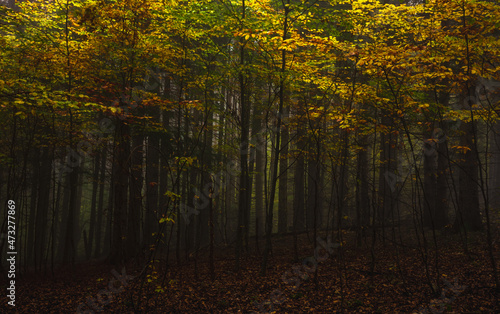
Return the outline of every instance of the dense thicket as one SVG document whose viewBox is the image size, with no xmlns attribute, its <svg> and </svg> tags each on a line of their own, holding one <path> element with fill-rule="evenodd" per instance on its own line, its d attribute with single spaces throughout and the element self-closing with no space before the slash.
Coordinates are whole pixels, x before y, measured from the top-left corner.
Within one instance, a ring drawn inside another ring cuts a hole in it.
<svg viewBox="0 0 500 314">
<path fill-rule="evenodd" d="M 356 230 L 359 244 L 365 236 L 398 242 L 402 222 L 410 224 L 424 247 L 436 241 L 436 230 L 448 228 L 463 235 L 465 251 L 469 231 L 482 231 L 489 246 L 492 275 L 499 286 L 493 247 L 492 223 L 500 216 L 500 130 L 498 119 L 500 100 L 500 7 L 495 1 L 431 0 L 423 4 L 393 4 L 374 0 L 332 1 L 263 0 L 217 1 L 58 0 L 21 2 L 0 8 L 0 200 L 16 200 L 20 258 L 24 267 L 40 270 L 56 263 L 106 257 L 115 264 L 131 258 L 174 257 L 178 263 L 195 256 L 202 248 L 234 244 L 237 269 L 241 255 L 253 245 L 263 253 L 262 274 L 266 270 L 272 234 L 327 230 L 339 237 L 341 228 Z M 0 251 L 5 253 L 6 238 L 0 238 Z M 1 217 L 7 216 L 7 206 L 1 206 Z M 433 240 L 426 239 L 429 229 L 434 231 Z M 5 218 L 0 231 L 6 233 Z"/>
</svg>

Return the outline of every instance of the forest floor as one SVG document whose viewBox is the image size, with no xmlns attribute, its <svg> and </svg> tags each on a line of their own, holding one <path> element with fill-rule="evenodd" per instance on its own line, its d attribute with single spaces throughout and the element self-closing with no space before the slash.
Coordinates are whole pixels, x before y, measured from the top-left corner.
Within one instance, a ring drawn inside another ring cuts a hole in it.
<svg viewBox="0 0 500 314">
<path fill-rule="evenodd" d="M 293 235 L 273 237 L 273 253 L 270 258 L 266 277 L 260 276 L 261 257 L 256 251 L 253 238 L 248 253 L 243 253 L 240 273 L 234 273 L 234 248 L 216 249 L 215 254 L 215 279 L 210 281 L 208 250 L 200 251 L 197 264 L 192 258 L 187 263 L 183 258 L 180 265 L 174 262 L 165 270 L 165 262 L 153 264 L 149 277 L 138 276 L 142 269 L 132 262 L 126 266 L 126 274 L 134 279 L 125 276 L 122 269 L 115 269 L 106 263 L 86 263 L 59 269 L 52 274 L 26 275 L 16 281 L 16 308 L 7 307 L 6 284 L 2 280 L 2 294 L 0 298 L 0 312 L 37 313 L 87 313 L 100 312 L 99 307 L 106 313 L 236 313 L 266 312 L 291 313 L 419 313 L 500 313 L 499 294 L 495 291 L 491 265 L 483 234 L 470 233 L 468 239 L 469 254 L 465 254 L 459 235 L 438 233 L 438 272 L 436 272 L 436 253 L 430 232 L 426 235 L 429 248 L 426 255 L 415 241 L 403 239 L 405 245 L 396 245 L 387 240 L 385 245 L 378 239 L 375 245 L 375 249 L 371 251 L 371 238 L 367 238 L 360 247 L 356 246 L 354 233 L 346 231 L 343 235 L 344 242 L 341 248 L 328 253 L 322 249 L 317 251 L 321 260 L 315 268 L 311 258 L 305 268 L 301 266 L 305 258 L 314 256 L 312 233 L 298 236 L 299 261 L 294 261 Z M 495 242 L 496 261 L 500 261 L 500 243 Z M 82 304 L 93 299 L 96 311 L 90 311 L 88 306 Z M 375 256 L 375 268 L 371 273 L 372 257 Z M 427 256 L 428 272 L 423 260 Z M 139 305 L 138 291 L 142 291 Z M 494 238 L 499 239 L 498 228 Z M 311 273 L 304 271 L 307 266 Z M 261 249 L 265 241 L 260 241 Z"/>
</svg>

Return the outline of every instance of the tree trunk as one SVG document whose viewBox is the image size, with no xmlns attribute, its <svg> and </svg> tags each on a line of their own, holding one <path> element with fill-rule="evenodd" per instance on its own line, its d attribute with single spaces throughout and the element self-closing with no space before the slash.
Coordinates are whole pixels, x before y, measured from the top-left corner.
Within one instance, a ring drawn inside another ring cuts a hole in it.
<svg viewBox="0 0 500 314">
<path fill-rule="evenodd" d="M 383 116 L 381 123 L 389 129 L 389 133 L 381 133 L 380 146 L 381 147 L 380 158 L 379 187 L 378 195 L 379 207 L 378 219 L 382 226 L 393 216 L 397 201 L 397 197 L 399 190 L 398 182 L 400 181 L 400 175 L 397 170 L 397 137 L 393 132 L 393 127 L 394 123 L 391 118 Z"/>
<path fill-rule="evenodd" d="M 496 122 L 493 126 L 490 135 L 490 150 L 491 156 L 489 162 L 489 201 L 492 211 L 496 211 L 500 210 L 500 122 Z"/>
<path fill-rule="evenodd" d="M 143 146 L 144 136 L 140 135 L 134 135 L 132 139 L 131 166 L 130 177 L 130 200 L 128 209 L 127 224 L 128 229 L 127 232 L 127 256 L 130 257 L 136 256 L 139 252 L 140 248 L 140 227 L 142 207 L 143 170 L 143 162 L 144 148 Z"/>
<path fill-rule="evenodd" d="M 262 129 L 262 118 L 254 114 L 254 125 L 255 131 L 257 138 L 256 150 L 255 173 L 255 231 L 257 251 L 259 252 L 259 239 L 264 233 L 264 203 L 265 199 L 264 192 L 265 158 L 265 155 L 267 152 L 265 140 L 264 136 L 262 134 L 263 130 Z"/>
<path fill-rule="evenodd" d="M 126 216 L 128 205 L 129 170 L 130 164 L 129 160 L 130 152 L 130 131 L 129 126 L 123 121 L 117 118 L 116 128 L 114 160 L 115 166 L 113 179 L 114 193 L 114 201 L 112 237 L 112 245 L 110 255 L 110 262 L 116 265 L 126 260 L 125 243 L 127 224 Z"/>
<path fill-rule="evenodd" d="M 212 161 L 213 123 L 213 116 L 212 111 L 207 109 L 205 113 L 206 125 L 204 132 L 203 150 L 201 158 L 202 173 L 200 177 L 201 187 L 200 191 L 207 199 L 210 193 L 208 186 L 212 186 L 212 180 L 210 176 L 210 172 L 212 165 Z M 210 215 L 208 207 L 202 209 L 201 207 L 198 222 L 200 225 L 198 243 L 202 246 L 207 246 L 210 242 L 210 234 L 209 225 Z M 205 123 L 202 120 L 201 123 Z"/>
<path fill-rule="evenodd" d="M 444 138 L 438 138 L 437 151 L 438 157 L 436 190 L 437 194 L 436 203 L 435 227 L 439 229 L 443 228 L 449 223 L 448 210 L 448 186 L 447 177 L 449 172 L 448 169 L 448 161 L 449 155 L 447 146 L 448 144 L 445 136 L 443 134 Z"/>
<path fill-rule="evenodd" d="M 32 161 L 33 174 L 32 178 L 31 191 L 30 210 L 29 219 L 28 233 L 27 244 L 28 248 L 27 249 L 27 264 L 34 264 L 33 256 L 34 254 L 35 233 L 36 219 L 37 201 L 39 196 L 38 193 L 40 181 L 40 158 L 41 152 L 39 148 L 36 148 Z"/>
<path fill-rule="evenodd" d="M 115 189 L 114 182 L 116 164 L 114 160 L 115 156 L 113 154 L 111 162 L 112 166 L 111 167 L 111 176 L 109 181 L 109 185 L 108 202 L 106 213 L 106 220 L 104 240 L 103 250 L 102 255 L 109 255 L 111 250 L 112 232 L 113 229 L 114 195 L 115 194 L 114 187 Z"/>
<path fill-rule="evenodd" d="M 159 140 L 157 134 L 150 134 L 147 140 L 146 163 L 146 206 L 144 222 L 144 243 L 146 247 L 154 243 L 154 238 L 153 233 L 158 232 L 158 205 L 159 193 L 158 188 L 159 166 Z"/>
<path fill-rule="evenodd" d="M 294 221 L 293 223 L 295 232 L 303 232 L 305 225 L 305 180 L 304 182 L 305 164 L 303 150 L 305 150 L 304 133 L 303 128 L 299 121 L 296 138 L 297 138 L 296 145 L 296 159 L 294 175 L 294 199 L 293 203 Z"/>
<path fill-rule="evenodd" d="M 102 155 L 103 154 L 99 153 L 94 156 L 94 163 L 92 179 L 92 193 L 89 225 L 88 238 L 85 239 L 85 250 L 86 258 L 90 260 L 94 240 L 96 223 L 97 209 L 97 202 L 99 183 L 100 166 L 101 162 Z"/>
<path fill-rule="evenodd" d="M 269 204 L 266 207 L 266 239 L 265 246 L 261 268 L 261 274 L 262 276 L 266 275 L 268 258 L 269 254 L 272 249 L 272 244 L 271 239 L 273 227 L 274 203 L 280 158 L 281 148 L 280 142 L 281 138 L 282 123 L 283 109 L 285 105 L 285 75 L 287 54 L 285 48 L 281 52 L 280 86 L 279 91 L 279 102 L 276 122 L 275 141 L 273 149 L 274 156 L 272 157 L 271 168 Z M 283 34 L 282 38 L 283 42 L 288 39 L 288 19 L 290 11 L 290 1 L 283 2 L 284 15 Z"/>
<path fill-rule="evenodd" d="M 250 119 L 250 107 L 248 93 L 246 89 L 248 79 L 241 70 L 239 74 L 240 96 L 240 121 L 241 125 L 240 144 L 238 152 L 240 156 L 240 170 L 241 168 L 239 187 L 239 197 L 238 220 L 236 246 L 236 260 L 235 267 L 236 271 L 240 271 L 240 259 L 243 242 L 243 237 L 246 232 L 248 227 L 245 223 L 246 217 L 248 216 L 250 196 L 249 184 L 250 178 L 248 170 L 249 137 Z M 245 40 L 242 36 L 240 40 L 240 65 L 243 66 L 246 64 L 245 55 Z M 245 0 L 242 0 L 242 21 L 245 21 L 245 12 L 246 8 L 245 4 Z"/>
<path fill-rule="evenodd" d="M 106 173 L 107 149 L 107 144 L 103 149 L 101 156 L 100 170 L 99 189 L 99 194 L 97 212 L 97 220 L 95 232 L 95 244 L 94 257 L 96 258 L 100 257 L 101 252 L 102 238 L 102 225 L 104 215 L 105 217 L 104 208 L 104 197 Z M 111 194 L 111 188 L 109 192 Z"/>
<path fill-rule="evenodd" d="M 307 196 L 306 205 L 307 203 L 306 217 L 307 229 L 311 231 L 314 227 L 314 221 L 317 220 L 318 194 L 318 189 L 319 177 L 317 159 L 315 151 L 314 142 L 309 148 L 310 153 L 310 157 L 307 164 Z"/>
<path fill-rule="evenodd" d="M 460 146 L 465 147 L 465 153 L 461 152 L 459 159 L 459 183 L 458 210 L 454 225 L 454 230 L 458 230 L 464 228 L 469 231 L 475 231 L 483 229 L 479 206 L 478 183 L 478 171 L 476 147 L 473 142 L 473 137 L 476 121 L 471 122 L 462 122 L 460 129 L 463 133 L 460 140 Z"/>
<path fill-rule="evenodd" d="M 437 158 L 436 143 L 432 135 L 433 131 L 424 132 L 424 139 L 423 156 L 424 160 L 423 167 L 424 182 L 423 187 L 423 209 L 424 225 L 428 227 L 436 228 L 435 224 L 436 220 L 437 190 Z"/>
<path fill-rule="evenodd" d="M 289 133 L 287 127 L 283 127 L 282 133 L 282 137 L 281 141 L 282 145 L 281 151 L 282 157 L 280 158 L 279 177 L 279 204 L 278 211 L 278 233 L 283 234 L 287 232 L 288 222 L 287 223 L 288 209 L 288 149 Z"/>
<path fill-rule="evenodd" d="M 368 152 L 367 135 L 359 135 L 359 143 L 360 149 L 357 155 L 356 190 L 356 204 L 357 238 L 357 245 L 361 246 L 361 238 L 366 235 L 366 229 L 369 225 L 370 220 L 369 203 L 370 205 L 369 196 L 369 184 L 368 161 Z"/>
<path fill-rule="evenodd" d="M 41 155 L 40 157 L 41 161 L 38 192 L 39 196 L 37 204 L 36 223 L 34 244 L 35 250 L 35 266 L 40 270 L 42 265 L 43 255 L 46 250 L 47 246 L 46 242 L 47 222 L 50 198 L 50 186 L 52 167 L 52 157 L 53 155 L 50 147 L 43 147 L 41 150 Z"/>
</svg>

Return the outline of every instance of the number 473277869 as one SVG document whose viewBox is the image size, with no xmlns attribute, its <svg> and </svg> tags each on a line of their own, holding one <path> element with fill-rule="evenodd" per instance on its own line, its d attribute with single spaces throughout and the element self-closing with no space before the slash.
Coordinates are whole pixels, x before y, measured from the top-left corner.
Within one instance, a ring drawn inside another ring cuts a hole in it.
<svg viewBox="0 0 500 314">
<path fill-rule="evenodd" d="M 8 238 L 9 250 L 14 252 L 15 248 L 15 233 L 16 235 L 15 228 L 15 203 L 13 200 L 9 200 L 8 203 L 8 212 L 7 210 L 8 218 Z"/>
</svg>

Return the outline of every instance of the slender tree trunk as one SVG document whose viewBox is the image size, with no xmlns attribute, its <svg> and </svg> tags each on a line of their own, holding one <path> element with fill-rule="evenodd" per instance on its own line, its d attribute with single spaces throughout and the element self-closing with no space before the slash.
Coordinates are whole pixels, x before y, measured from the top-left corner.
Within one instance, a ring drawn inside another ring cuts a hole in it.
<svg viewBox="0 0 500 314">
<path fill-rule="evenodd" d="M 460 154 L 459 169 L 459 181 L 458 212 L 454 224 L 454 229 L 457 230 L 463 227 L 470 231 L 475 231 L 483 229 L 480 212 L 478 189 L 478 169 L 476 157 L 477 155 L 475 151 L 476 147 L 473 142 L 473 135 L 476 122 L 472 122 L 462 122 L 461 126 L 461 130 L 463 133 L 460 140 L 460 146 L 469 148 L 465 152 Z"/>
<path fill-rule="evenodd" d="M 307 165 L 307 196 L 306 205 L 307 203 L 306 212 L 306 221 L 308 230 L 313 230 L 314 226 L 314 221 L 317 220 L 316 214 L 317 216 L 318 189 L 319 177 L 317 160 L 316 153 L 316 143 L 312 142 L 308 150 L 311 152 Z"/>
<path fill-rule="evenodd" d="M 50 184 L 52 169 L 52 151 L 50 147 L 43 147 L 41 150 L 41 155 L 40 157 L 41 161 L 39 181 L 39 196 L 37 204 L 35 235 L 34 243 L 35 251 L 35 266 L 40 270 L 42 265 L 43 255 L 47 247 L 46 238 L 49 206 L 50 206 Z"/>
<path fill-rule="evenodd" d="M 424 224 L 425 226 L 435 228 L 436 216 L 436 201 L 438 196 L 437 193 L 437 152 L 435 148 L 436 144 L 432 137 L 433 131 L 423 133 L 425 138 L 423 152 L 424 163 L 423 168 L 424 181 L 423 188 L 423 210 Z"/>
<path fill-rule="evenodd" d="M 94 257 L 96 258 L 100 257 L 101 252 L 102 238 L 102 225 L 104 215 L 105 217 L 104 208 L 104 197 L 106 173 L 107 149 L 107 144 L 103 149 L 101 156 L 100 170 L 99 187 L 99 191 L 97 211 L 97 221 L 95 231 L 95 244 Z M 111 190 L 108 192 L 111 193 Z"/>
<path fill-rule="evenodd" d="M 154 238 L 153 233 L 156 233 L 158 228 L 158 205 L 159 193 L 158 189 L 159 167 L 159 140 L 156 134 L 149 135 L 147 140 L 146 163 L 146 205 L 144 223 L 144 243 L 146 247 L 154 243 Z"/>
<path fill-rule="evenodd" d="M 213 193 L 213 188 L 211 188 L 209 196 L 209 220 L 210 240 L 209 244 L 210 248 L 209 253 L 209 268 L 211 282 L 215 280 L 214 256 L 214 218 L 213 197 L 212 199 Z"/>
<path fill-rule="evenodd" d="M 397 137 L 393 132 L 394 123 L 391 118 L 384 116 L 382 118 L 382 124 L 389 128 L 389 133 L 381 133 L 380 142 L 381 149 L 380 156 L 379 188 L 378 195 L 379 205 L 378 220 L 382 227 L 382 232 L 385 236 L 385 226 L 388 219 L 394 216 L 394 210 L 397 204 L 397 195 L 399 190 L 398 183 L 400 179 L 400 175 L 397 170 Z M 385 115 L 384 111 L 382 114 Z"/>
<path fill-rule="evenodd" d="M 127 239 L 127 256 L 130 257 L 136 256 L 139 252 L 140 248 L 140 226 L 142 207 L 143 170 L 143 161 L 144 149 L 143 144 L 144 140 L 144 136 L 136 134 L 132 138 L 131 166 L 130 177 L 130 198 L 128 210 Z"/>
<path fill-rule="evenodd" d="M 345 214 L 347 214 L 347 206 L 348 184 L 348 169 L 349 165 L 348 161 L 349 147 L 349 138 L 346 130 L 344 128 L 340 133 L 342 145 L 341 154 L 341 159 L 340 163 L 338 184 L 337 201 L 337 229 L 340 233 Z"/>
<path fill-rule="evenodd" d="M 442 143 L 438 144 L 438 158 L 437 181 L 437 185 L 436 214 L 435 227 L 440 229 L 444 227 L 449 224 L 448 209 L 448 188 L 447 177 L 449 172 L 448 167 L 447 155 L 448 151 L 447 147 L 447 141 Z"/>
<path fill-rule="evenodd" d="M 435 131 L 437 156 L 438 160 L 437 165 L 436 194 L 436 203 L 435 228 L 442 229 L 449 223 L 448 210 L 448 185 L 447 178 L 449 173 L 448 168 L 449 160 L 446 135 L 446 129 L 444 123 L 441 124 L 442 129 Z"/>
<path fill-rule="evenodd" d="M 69 216 L 69 205 L 71 193 L 70 192 L 70 175 L 67 171 L 64 176 L 64 182 L 62 185 L 62 191 L 63 197 L 61 207 L 60 221 L 59 228 L 59 235 L 61 235 L 58 240 L 58 244 L 57 259 L 59 260 L 63 260 L 63 258 L 66 242 L 65 236 L 67 232 L 67 228 Z M 73 169 L 70 170 L 73 171 Z M 61 176 L 62 179 L 62 173 Z"/>
<path fill-rule="evenodd" d="M 81 239 L 82 231 L 80 224 L 80 219 L 82 206 L 83 188 L 84 170 L 83 166 L 79 170 L 80 173 L 78 177 L 77 192 L 77 196 L 75 204 L 75 214 L 73 218 L 74 221 L 73 224 L 76 228 L 73 228 L 73 235 L 75 243 L 74 242 L 75 252 L 75 259 L 78 258 L 78 250 L 80 239 Z M 81 164 L 83 165 L 83 159 Z"/>
<path fill-rule="evenodd" d="M 366 230 L 369 225 L 370 218 L 369 207 L 370 200 L 369 199 L 369 184 L 368 161 L 368 152 L 367 135 L 359 135 L 359 143 L 360 149 L 357 155 L 356 189 L 356 202 L 357 236 L 357 245 L 360 246 L 361 244 L 362 237 L 366 236 Z"/>
<path fill-rule="evenodd" d="M 85 240 L 85 250 L 86 258 L 90 259 L 93 246 L 96 226 L 97 206 L 97 202 L 99 183 L 100 166 L 101 162 L 102 154 L 98 153 L 94 158 L 94 163 L 92 181 L 92 188 L 91 209 L 88 233 L 88 239 L 84 232 Z"/>
<path fill-rule="evenodd" d="M 201 187 L 200 191 L 206 197 L 208 197 L 209 191 L 206 187 L 212 186 L 213 183 L 210 177 L 210 172 L 212 165 L 212 153 L 213 131 L 213 115 L 212 111 L 207 109 L 205 113 L 205 120 L 200 123 L 207 125 L 204 132 L 203 149 L 201 160 L 202 172 L 200 177 Z M 210 233 L 209 226 L 210 214 L 208 208 L 202 208 L 199 215 L 200 233 L 197 242 L 202 246 L 207 246 L 210 242 Z"/>
<path fill-rule="evenodd" d="M 259 241 L 260 237 L 264 234 L 264 196 L 264 181 L 265 163 L 266 145 L 264 137 L 262 134 L 262 118 L 254 114 L 254 121 L 255 131 L 257 134 L 257 140 L 255 170 L 256 173 L 254 177 L 255 179 L 255 226 L 256 248 L 258 252 L 260 252 L 259 245 Z"/>
<path fill-rule="evenodd" d="M 118 264 L 126 260 L 125 243 L 127 224 L 126 216 L 128 205 L 128 198 L 129 176 L 130 163 L 129 159 L 130 153 L 130 131 L 129 126 L 123 121 L 117 118 L 116 128 L 114 160 L 115 165 L 113 178 L 114 194 L 113 222 L 112 237 L 112 245 L 110 255 L 110 262 L 113 264 Z"/>
<path fill-rule="evenodd" d="M 490 153 L 491 153 L 489 169 L 489 194 L 490 196 L 489 201 L 492 209 L 496 210 L 500 210 L 500 122 L 496 122 L 492 127 L 492 131 L 490 137 Z"/>
<path fill-rule="evenodd" d="M 304 134 L 303 128 L 299 123 L 297 131 L 296 154 L 296 161 L 294 177 L 294 199 L 293 203 L 294 219 L 294 232 L 303 232 L 305 225 L 305 183 L 304 178 L 305 168 L 305 164 L 303 152 L 305 145 L 303 138 Z"/>
<path fill-rule="evenodd" d="M 106 211 L 106 221 L 104 237 L 104 242 L 102 255 L 109 256 L 111 249 L 112 233 L 113 229 L 114 197 L 115 191 L 114 181 L 116 164 L 114 160 L 115 156 L 114 153 L 111 160 L 111 174 L 109 182 L 108 204 Z"/>
<path fill-rule="evenodd" d="M 279 165 L 281 145 L 280 145 L 282 126 L 282 118 L 285 99 L 285 75 L 287 55 L 285 50 L 283 48 L 281 58 L 280 80 L 279 97 L 279 101 L 276 125 L 276 136 L 273 151 L 274 155 L 272 158 L 271 168 L 270 189 L 269 203 L 266 207 L 266 241 L 261 268 L 261 275 L 264 276 L 266 275 L 268 259 L 269 254 L 272 248 L 272 244 L 271 239 L 273 226 L 274 204 Z M 291 1 L 287 0 L 285 5 L 283 1 L 284 9 L 283 38 L 282 36 L 283 43 L 288 37 L 288 18 L 290 11 L 289 5 Z"/>
<path fill-rule="evenodd" d="M 278 233 L 283 234 L 287 232 L 288 224 L 287 220 L 288 212 L 288 149 L 289 133 L 287 127 L 283 127 L 281 143 L 282 143 L 280 163 L 279 172 L 279 187 L 278 220 Z"/>
<path fill-rule="evenodd" d="M 173 152 L 174 152 L 171 140 L 173 139 L 170 132 L 167 132 L 161 136 L 160 140 L 161 154 L 160 159 L 159 182 L 160 196 L 159 205 L 160 209 L 164 209 L 165 213 L 169 216 L 174 211 L 178 209 L 179 204 L 177 199 L 169 199 L 166 193 L 168 191 L 174 192 L 173 187 L 169 187 L 169 174 L 171 165 L 169 163 L 170 158 Z M 168 131 L 172 130 L 170 126 L 171 118 L 171 114 L 167 109 L 160 112 L 163 128 L 163 129 Z M 162 79 L 162 83 L 164 87 L 163 91 L 163 95 L 165 98 L 170 100 L 171 96 L 171 80 L 163 75 Z M 174 230 L 180 222 L 179 213 L 175 212 L 177 219 L 175 219 L 176 224 L 169 224 L 165 230 L 165 234 L 172 235 Z M 171 239 L 169 236 L 167 248 L 169 257 L 171 247 L 170 243 Z M 167 230 L 171 227 L 170 231 Z M 168 264 L 168 257 L 167 262 Z"/>
<path fill-rule="evenodd" d="M 456 232 L 464 227 L 467 231 L 473 231 L 482 230 L 483 226 L 480 212 L 478 188 L 479 182 L 478 172 L 479 170 L 478 166 L 477 137 L 477 124 L 473 116 L 469 122 L 462 122 L 460 129 L 461 133 L 460 142 L 460 146 L 465 148 L 460 153 L 458 164 L 459 166 L 459 175 L 458 210 L 453 227 Z M 474 86 L 470 86 L 468 90 L 465 90 L 462 101 L 467 110 L 472 104 L 464 97 L 469 97 L 474 90 Z"/>
<path fill-rule="evenodd" d="M 240 96 L 240 107 L 241 113 L 240 118 L 241 128 L 239 152 L 241 173 L 240 172 L 239 193 L 238 224 L 237 229 L 236 254 L 236 261 L 235 268 L 239 273 L 240 267 L 240 261 L 241 251 L 243 244 L 243 238 L 248 227 L 245 223 L 245 219 L 250 208 L 249 203 L 250 198 L 249 183 L 250 178 L 248 170 L 249 137 L 250 119 L 250 106 L 246 88 L 247 86 L 247 78 L 241 70 L 239 74 Z M 242 36 L 240 40 L 240 65 L 243 66 L 246 64 L 245 55 L 245 40 Z M 246 9 L 245 0 L 242 0 L 241 8 L 242 10 L 242 21 L 245 21 L 245 13 Z"/>
<path fill-rule="evenodd" d="M 41 152 L 39 148 L 36 148 L 32 161 L 33 174 L 32 178 L 30 207 L 29 222 L 28 228 L 27 247 L 28 245 L 27 252 L 28 253 L 27 260 L 28 265 L 34 264 L 33 256 L 34 252 L 35 235 L 36 217 L 37 202 L 38 198 L 38 193 L 40 181 L 40 156 Z"/>
</svg>

